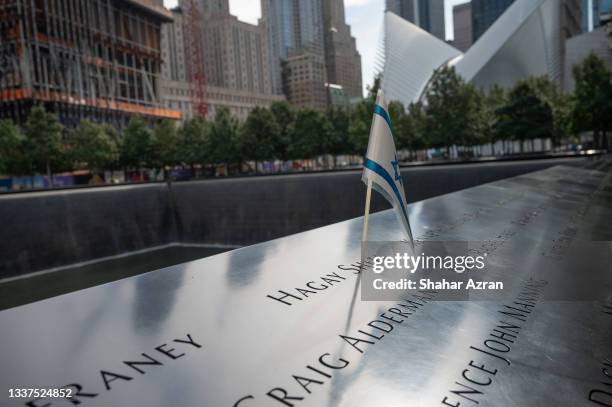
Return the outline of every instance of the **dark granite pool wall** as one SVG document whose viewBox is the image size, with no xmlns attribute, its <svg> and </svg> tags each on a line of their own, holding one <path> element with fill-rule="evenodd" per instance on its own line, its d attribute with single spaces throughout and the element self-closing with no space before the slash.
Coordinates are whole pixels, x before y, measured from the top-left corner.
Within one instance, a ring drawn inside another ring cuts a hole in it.
<svg viewBox="0 0 612 407">
<path fill-rule="evenodd" d="M 360 181 L 361 173 L 357 171 L 327 173 L 223 179 L 166 184 L 154 184 L 29 193 L 0 196 L 0 279 L 32 272 L 148 248 L 174 242 L 231 245 L 247 245 L 299 232 L 363 215 L 365 185 Z M 412 202 L 559 164 L 581 165 L 582 159 L 549 159 L 512 162 L 417 167 L 402 169 L 408 202 Z M 373 193 L 372 212 L 388 208 L 388 203 Z"/>
<path fill-rule="evenodd" d="M 137 186 L 105 188 L 89 188 L 80 190 L 31 193 L 0 196 L 0 278 L 46 269 L 169 243 L 178 240 L 172 210 L 168 203 L 168 190 L 163 183 Z"/>
</svg>

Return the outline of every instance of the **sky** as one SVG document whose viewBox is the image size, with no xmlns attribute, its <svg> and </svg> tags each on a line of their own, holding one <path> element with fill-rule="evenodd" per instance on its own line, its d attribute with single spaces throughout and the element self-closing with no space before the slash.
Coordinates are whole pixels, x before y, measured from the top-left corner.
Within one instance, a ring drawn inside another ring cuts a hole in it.
<svg viewBox="0 0 612 407">
<path fill-rule="evenodd" d="M 364 89 L 371 83 L 376 72 L 376 66 L 378 45 L 381 38 L 385 0 L 344 0 L 345 4 L 347 22 L 351 27 L 352 33 L 357 41 L 357 47 L 362 57 L 362 62 Z M 237 16 L 240 20 L 255 24 L 261 16 L 260 2 L 256 0 L 230 0 L 230 12 Z M 445 0 L 445 9 L 446 33 L 447 39 L 452 39 L 452 7 L 458 4 L 465 3 L 467 0 Z M 164 0 L 165 7 L 173 7 L 177 5 L 177 0 Z"/>
</svg>

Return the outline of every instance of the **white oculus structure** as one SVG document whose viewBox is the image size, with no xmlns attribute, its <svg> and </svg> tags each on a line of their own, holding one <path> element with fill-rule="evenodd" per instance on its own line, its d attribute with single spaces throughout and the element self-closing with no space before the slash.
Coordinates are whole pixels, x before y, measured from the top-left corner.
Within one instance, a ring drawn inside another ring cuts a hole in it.
<svg viewBox="0 0 612 407">
<path fill-rule="evenodd" d="M 453 66 L 462 78 L 482 88 L 487 88 L 494 84 L 504 87 L 511 87 L 518 81 L 529 77 L 546 75 L 555 81 L 560 81 L 562 70 L 560 23 L 560 5 L 558 0 L 516 0 L 478 40 L 465 54 L 404 19 L 390 12 L 385 12 L 382 72 L 382 87 L 388 100 L 398 100 L 406 105 L 420 100 L 435 71 L 444 65 Z"/>
</svg>

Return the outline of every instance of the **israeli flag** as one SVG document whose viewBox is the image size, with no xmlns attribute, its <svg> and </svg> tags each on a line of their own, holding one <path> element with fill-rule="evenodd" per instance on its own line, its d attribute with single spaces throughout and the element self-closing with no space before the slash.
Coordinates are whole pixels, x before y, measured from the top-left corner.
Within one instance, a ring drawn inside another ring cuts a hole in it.
<svg viewBox="0 0 612 407">
<path fill-rule="evenodd" d="M 379 90 L 377 96 L 367 152 L 365 158 L 362 180 L 368 185 L 370 180 L 373 188 L 385 197 L 395 209 L 397 215 L 410 242 L 413 241 L 407 210 L 407 204 L 392 132 L 392 125 L 382 90 Z"/>
</svg>

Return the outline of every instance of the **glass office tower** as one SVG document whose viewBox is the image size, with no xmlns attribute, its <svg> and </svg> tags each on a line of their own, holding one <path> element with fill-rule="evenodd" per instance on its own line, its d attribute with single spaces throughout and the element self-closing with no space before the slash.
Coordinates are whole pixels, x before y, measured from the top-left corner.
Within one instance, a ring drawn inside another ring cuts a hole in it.
<svg viewBox="0 0 612 407">
<path fill-rule="evenodd" d="M 473 42 L 476 42 L 480 37 L 501 15 L 515 0 L 472 0 L 472 20 Z"/>
</svg>

